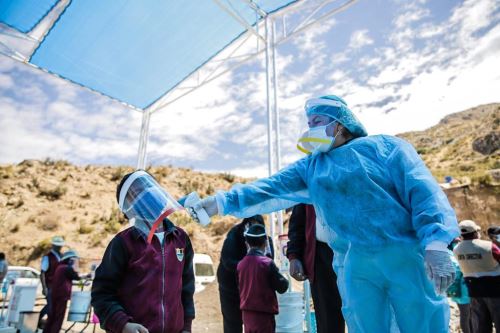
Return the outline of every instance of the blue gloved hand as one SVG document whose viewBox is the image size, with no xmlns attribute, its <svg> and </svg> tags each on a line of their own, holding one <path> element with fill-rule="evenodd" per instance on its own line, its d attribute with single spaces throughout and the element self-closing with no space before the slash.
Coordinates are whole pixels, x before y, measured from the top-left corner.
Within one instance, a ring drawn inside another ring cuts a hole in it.
<svg viewBox="0 0 500 333">
<path fill-rule="evenodd" d="M 207 226 L 210 222 L 210 216 L 215 215 L 210 211 L 211 215 L 208 212 L 203 205 L 204 200 L 201 200 L 199 196 L 195 191 L 185 197 L 179 200 L 179 202 L 183 202 L 183 205 L 190 215 L 193 220 L 203 226 Z M 217 208 L 217 204 L 215 202 L 215 208 Z"/>
<path fill-rule="evenodd" d="M 437 294 L 443 295 L 451 284 L 452 284 L 455 278 L 455 269 L 452 263 L 449 252 L 447 252 L 436 250 L 425 250 L 425 266 L 427 274 L 429 278 L 433 283 Z"/>
<path fill-rule="evenodd" d="M 219 214 L 219 213 L 215 196 L 209 196 L 203 199 L 194 206 L 195 209 L 204 208 L 207 213 L 209 217 Z"/>
</svg>

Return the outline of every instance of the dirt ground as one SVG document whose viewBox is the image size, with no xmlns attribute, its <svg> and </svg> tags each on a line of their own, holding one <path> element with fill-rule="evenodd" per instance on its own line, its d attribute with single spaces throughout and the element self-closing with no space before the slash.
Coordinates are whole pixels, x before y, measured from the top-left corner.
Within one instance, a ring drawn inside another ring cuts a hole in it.
<svg viewBox="0 0 500 333">
<path fill-rule="evenodd" d="M 222 313 L 221 315 L 218 287 L 217 283 L 215 282 L 209 285 L 208 285 L 206 289 L 194 295 L 195 299 L 196 318 L 193 322 L 192 330 L 194 333 L 199 332 L 205 332 L 216 333 L 223 332 Z"/>
<path fill-rule="evenodd" d="M 196 294 L 195 295 L 196 318 L 193 322 L 192 332 L 195 333 L 203 332 L 216 333 L 223 333 L 222 315 L 220 309 L 220 304 L 218 290 L 218 286 L 216 282 L 212 283 L 206 289 Z M 458 308 L 455 303 L 450 302 L 450 310 L 451 314 L 450 323 L 450 333 L 459 333 L 459 315 Z M 68 332 L 81 332 L 84 327 L 84 324 L 78 323 L 72 327 L 72 329 Z M 37 299 L 34 311 L 40 311 L 44 303 L 44 299 Z M 65 331 L 70 327 L 72 323 L 65 321 L 61 330 Z M 94 325 L 90 325 L 85 330 L 85 332 L 92 332 L 94 329 Z M 97 324 L 94 332 L 100 333 L 104 332 Z M 294 283 L 294 290 L 298 290 L 300 288 L 299 284 Z"/>
</svg>

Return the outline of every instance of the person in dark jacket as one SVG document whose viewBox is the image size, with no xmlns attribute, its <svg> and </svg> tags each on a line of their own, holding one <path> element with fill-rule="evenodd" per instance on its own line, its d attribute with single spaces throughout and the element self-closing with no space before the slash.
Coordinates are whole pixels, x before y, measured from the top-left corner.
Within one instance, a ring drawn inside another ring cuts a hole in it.
<svg viewBox="0 0 500 333">
<path fill-rule="evenodd" d="M 51 241 L 52 246 L 50 251 L 42 257 L 41 266 L 41 270 L 40 279 L 42 287 L 42 292 L 46 299 L 46 303 L 40 312 L 39 316 L 38 325 L 39 329 L 42 325 L 42 320 L 45 315 L 49 315 L 51 307 L 51 301 L 50 292 L 52 285 L 53 277 L 58 264 L 61 259 L 61 250 L 65 243 L 63 237 L 59 236 L 54 236 Z"/>
<path fill-rule="evenodd" d="M 266 256 L 265 253 L 267 238 L 265 227 L 260 224 L 254 224 L 244 234 L 246 242 L 249 248 L 247 255 L 239 262 L 237 267 L 239 288 L 240 292 L 240 310 L 241 308 L 245 333 L 275 333 L 275 320 L 274 316 L 278 313 L 278 302 L 275 292 L 284 293 L 288 288 L 289 282 L 279 271 L 273 260 Z"/>
<path fill-rule="evenodd" d="M 223 244 L 220 261 L 217 271 L 217 276 L 219 287 L 219 293 L 223 318 L 223 325 L 224 333 L 241 333 L 243 322 L 240 307 L 240 299 L 238 287 L 237 266 L 240 261 L 245 257 L 248 251 L 244 236 L 244 232 L 254 224 L 264 225 L 264 218 L 260 215 L 256 215 L 251 217 L 243 219 L 240 223 L 231 228 Z M 266 255 L 273 259 L 274 255 L 272 240 L 268 236 L 268 246 L 266 246 Z"/>
<path fill-rule="evenodd" d="M 290 262 L 290 273 L 292 277 L 299 281 L 309 279 L 311 286 L 311 291 L 315 309 L 317 329 L 318 333 L 341 333 L 345 332 L 345 322 L 342 313 L 342 302 L 337 285 L 337 277 L 332 267 L 333 257 L 334 254 L 328 244 L 328 232 L 324 230 L 320 222 L 316 220 L 316 214 L 312 205 L 299 204 L 294 207 L 290 219 L 288 235 L 289 239 L 287 247 L 287 256 Z"/>
<path fill-rule="evenodd" d="M 195 289 L 195 281 L 193 267 L 193 249 L 189 238 L 185 231 L 175 225 L 165 215 L 170 209 L 163 190 L 153 177 L 144 171 L 140 170 L 124 176 L 117 189 L 117 200 L 121 209 L 129 220 L 133 219 L 133 226 L 119 233 L 112 239 L 105 252 L 101 264 L 96 270 L 92 288 L 92 305 L 103 329 L 112 333 L 161 332 L 168 333 L 191 332 L 191 325 L 195 315 L 193 296 Z M 159 215 L 154 211 L 157 207 L 161 211 Z"/>
<path fill-rule="evenodd" d="M 77 261 L 79 257 L 76 251 L 70 250 L 63 254 L 59 263 L 56 268 L 52 278 L 52 288 L 50 289 L 51 305 L 47 320 L 42 333 L 58 333 L 63 325 L 67 304 L 71 297 L 72 283 L 73 280 L 80 280 Z"/>
</svg>

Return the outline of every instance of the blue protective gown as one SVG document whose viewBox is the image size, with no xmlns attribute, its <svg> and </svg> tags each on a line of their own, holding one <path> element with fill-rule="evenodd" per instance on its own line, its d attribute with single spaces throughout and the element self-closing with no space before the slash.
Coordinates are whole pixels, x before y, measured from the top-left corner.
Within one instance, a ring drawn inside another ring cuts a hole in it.
<svg viewBox="0 0 500 333">
<path fill-rule="evenodd" d="M 446 332 L 449 315 L 448 304 L 443 297 L 437 295 L 425 274 L 423 259 L 423 248 L 432 241 L 451 242 L 459 233 L 455 214 L 443 192 L 412 146 L 404 140 L 391 136 L 379 135 L 357 138 L 327 153 L 313 154 L 298 161 L 274 175 L 245 185 L 237 184 L 229 191 L 216 193 L 220 215 L 230 214 L 241 218 L 271 212 L 290 207 L 298 202 L 314 205 L 317 215 L 327 223 L 335 233 L 349 242 L 350 246 L 345 258 L 344 279 L 349 314 L 346 318 L 350 332 L 388 332 L 390 323 L 390 303 L 394 309 L 400 332 Z"/>
</svg>

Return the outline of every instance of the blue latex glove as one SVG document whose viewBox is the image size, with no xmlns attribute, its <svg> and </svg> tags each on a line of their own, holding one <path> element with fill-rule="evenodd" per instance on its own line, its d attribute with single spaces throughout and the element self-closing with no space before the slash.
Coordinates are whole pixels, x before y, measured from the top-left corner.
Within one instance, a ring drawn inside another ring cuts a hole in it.
<svg viewBox="0 0 500 333">
<path fill-rule="evenodd" d="M 207 213 L 209 217 L 219 214 L 219 213 L 215 196 L 208 196 L 200 201 L 200 202 L 194 205 L 195 210 L 196 209 L 203 208 Z"/>
<path fill-rule="evenodd" d="M 436 293 L 443 295 L 445 294 L 448 288 L 453 282 L 455 278 L 455 269 L 451 260 L 449 253 L 443 251 L 435 250 L 425 250 L 425 266 L 428 277 L 433 282 Z"/>
</svg>

